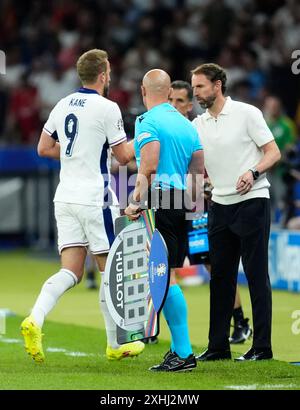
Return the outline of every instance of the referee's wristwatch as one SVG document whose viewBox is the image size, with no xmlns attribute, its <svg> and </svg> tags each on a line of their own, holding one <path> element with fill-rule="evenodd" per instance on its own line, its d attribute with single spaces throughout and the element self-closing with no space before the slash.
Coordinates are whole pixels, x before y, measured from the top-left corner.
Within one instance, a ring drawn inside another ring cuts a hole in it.
<svg viewBox="0 0 300 410">
<path fill-rule="evenodd" d="M 253 179 L 256 180 L 259 178 L 260 174 L 260 172 L 254 167 L 252 168 L 250 168 L 249 171 L 251 171 L 253 176 Z"/>
</svg>

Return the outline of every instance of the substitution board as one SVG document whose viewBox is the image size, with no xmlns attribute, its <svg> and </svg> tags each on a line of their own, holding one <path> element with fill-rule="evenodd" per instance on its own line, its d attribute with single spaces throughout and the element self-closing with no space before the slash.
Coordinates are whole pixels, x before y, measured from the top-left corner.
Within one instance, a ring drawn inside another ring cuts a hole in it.
<svg viewBox="0 0 300 410">
<path fill-rule="evenodd" d="M 159 231 L 155 229 L 154 210 L 142 211 L 142 216 L 136 221 L 132 222 L 125 216 L 116 219 L 115 228 L 116 236 L 109 253 L 104 274 L 104 286 L 107 305 L 113 319 L 117 326 L 117 339 L 120 344 L 157 336 L 159 332 L 159 314 L 162 308 L 168 289 L 169 282 L 168 255 L 166 245 Z"/>
</svg>

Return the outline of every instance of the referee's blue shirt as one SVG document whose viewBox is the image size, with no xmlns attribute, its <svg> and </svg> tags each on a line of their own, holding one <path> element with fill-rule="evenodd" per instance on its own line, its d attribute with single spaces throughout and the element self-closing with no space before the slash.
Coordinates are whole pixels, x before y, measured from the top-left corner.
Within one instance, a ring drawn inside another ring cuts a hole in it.
<svg viewBox="0 0 300 410">
<path fill-rule="evenodd" d="M 164 190 L 174 188 L 183 190 L 186 189 L 186 177 L 191 159 L 194 152 L 202 149 L 198 134 L 191 122 L 187 119 L 172 106 L 168 103 L 163 103 L 154 107 L 145 113 L 137 117 L 135 125 L 135 131 L 134 146 L 137 164 L 138 168 L 140 165 L 140 151 L 143 146 L 152 141 L 160 141 L 160 154 L 156 178 L 154 182 L 157 186 L 158 182 Z"/>
</svg>

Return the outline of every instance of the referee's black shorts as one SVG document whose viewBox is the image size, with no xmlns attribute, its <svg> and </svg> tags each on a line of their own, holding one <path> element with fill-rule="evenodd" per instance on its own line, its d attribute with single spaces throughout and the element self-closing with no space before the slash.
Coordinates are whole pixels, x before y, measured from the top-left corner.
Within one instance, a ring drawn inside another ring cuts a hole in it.
<svg viewBox="0 0 300 410">
<path fill-rule="evenodd" d="M 169 258 L 169 267 L 172 268 L 182 267 L 186 254 L 188 242 L 187 239 L 187 231 L 186 210 L 173 209 L 169 210 L 162 209 L 158 209 L 155 213 L 155 221 L 156 227 L 163 237 L 165 241 L 168 250 Z"/>
<path fill-rule="evenodd" d="M 170 199 L 166 201 L 163 199 L 157 199 L 156 202 L 159 206 L 155 213 L 155 225 L 163 237 L 167 246 L 169 257 L 169 268 L 178 268 L 182 267 L 187 251 L 188 241 L 187 237 L 188 221 L 186 215 L 188 211 L 185 206 L 186 204 L 184 201 L 185 195 L 185 191 L 175 190 L 168 191 L 163 191 L 163 195 Z M 160 193 L 156 192 L 157 196 Z"/>
</svg>

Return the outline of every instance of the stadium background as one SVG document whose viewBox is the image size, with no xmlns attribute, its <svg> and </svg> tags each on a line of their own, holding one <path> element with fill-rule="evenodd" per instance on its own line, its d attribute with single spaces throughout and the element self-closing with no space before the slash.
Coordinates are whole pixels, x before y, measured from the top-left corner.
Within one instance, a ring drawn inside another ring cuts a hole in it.
<svg viewBox="0 0 300 410">
<path fill-rule="evenodd" d="M 189 81 L 191 69 L 201 62 L 217 62 L 226 69 L 228 76 L 228 95 L 235 99 L 253 104 L 261 108 L 282 152 L 282 161 L 270 174 L 272 189 L 273 231 L 270 244 L 270 264 L 273 287 L 294 292 L 274 291 L 274 349 L 276 358 L 287 361 L 300 361 L 300 335 L 292 327 L 299 316 L 300 262 L 300 194 L 300 75 L 292 71 L 292 51 L 300 49 L 300 6 L 297 0 L 113 0 L 73 0 L 27 1 L 5 0 L 0 2 L 0 49 L 6 54 L 6 74 L 0 76 L 0 309 L 6 308 L 22 316 L 26 315 L 44 279 L 56 269 L 58 261 L 56 251 L 52 199 L 58 179 L 59 163 L 38 158 L 35 149 L 42 125 L 58 100 L 79 86 L 74 65 L 79 55 L 89 48 L 102 48 L 108 51 L 112 67 L 110 98 L 121 106 L 128 138 L 132 138 L 135 117 L 144 110 L 140 96 L 140 83 L 145 71 L 156 67 L 163 68 L 170 73 L 172 80 L 181 79 Z M 71 343 L 72 337 L 68 327 L 59 327 L 58 323 L 78 325 L 88 326 L 86 333 L 104 326 L 98 310 L 96 293 L 90 293 L 81 285 L 72 293 L 66 295 L 49 318 L 53 321 L 53 341 L 58 329 L 66 334 L 63 344 Z M 208 321 L 208 287 L 205 285 L 186 290 L 190 312 L 190 324 L 192 341 L 197 347 L 206 345 Z M 18 342 L 0 345 L 0 353 L 3 346 L 8 349 L 2 370 L 8 374 L 13 363 L 25 361 Z M 20 369 L 20 378 L 0 378 L 0 388 L 24 387 L 24 378 Z M 162 340 L 159 345 L 150 347 L 144 359 L 152 364 L 151 354 L 159 358 L 167 346 Z M 19 316 L 7 320 L 7 337 L 12 336 L 17 340 Z M 249 298 L 245 287 L 242 292 L 246 313 L 250 315 Z M 228 369 L 212 367 L 222 381 L 228 374 Z M 292 370 L 278 370 L 278 379 L 288 378 Z M 252 378 L 266 384 L 267 378 L 260 379 L 257 372 L 253 370 Z M 162 326 L 162 339 L 168 339 L 166 328 Z M 240 354 L 247 346 L 239 346 L 234 350 Z M 40 379 L 25 386 L 39 386 Z M 196 104 L 191 117 L 200 112 Z M 95 351 L 100 351 L 98 344 L 94 342 Z M 296 385 L 300 388 L 299 372 Z M 25 372 L 29 369 L 24 365 L 21 370 Z M 104 349 L 104 335 L 100 347 Z M 139 363 L 141 373 L 145 368 Z"/>
</svg>

